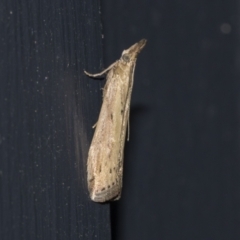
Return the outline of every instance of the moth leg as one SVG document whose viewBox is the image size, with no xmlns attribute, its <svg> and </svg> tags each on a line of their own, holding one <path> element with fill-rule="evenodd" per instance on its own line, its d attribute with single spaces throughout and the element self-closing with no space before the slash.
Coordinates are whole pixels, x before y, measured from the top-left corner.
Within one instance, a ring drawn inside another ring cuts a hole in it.
<svg viewBox="0 0 240 240">
<path fill-rule="evenodd" d="M 97 122 L 91 127 L 94 128 L 97 126 Z"/>
<path fill-rule="evenodd" d="M 127 129 L 128 127 L 127 131 L 128 129 L 127 141 L 129 141 L 130 137 L 130 118 L 128 118 L 128 125 Z"/>
<path fill-rule="evenodd" d="M 107 85 L 106 83 L 103 89 L 102 87 L 103 93 L 103 99 L 104 99 L 106 92 L 108 86 Z"/>
<path fill-rule="evenodd" d="M 107 72 L 112 69 L 117 62 L 118 61 L 115 62 L 112 64 L 107 68 L 101 72 L 99 73 L 94 74 L 88 73 L 88 72 L 84 70 L 84 73 L 89 76 L 92 77 L 96 77 L 101 76 Z"/>
<path fill-rule="evenodd" d="M 106 90 L 106 85 L 102 88 L 101 89 L 103 93 L 102 98 L 104 99 L 105 94 Z"/>
</svg>

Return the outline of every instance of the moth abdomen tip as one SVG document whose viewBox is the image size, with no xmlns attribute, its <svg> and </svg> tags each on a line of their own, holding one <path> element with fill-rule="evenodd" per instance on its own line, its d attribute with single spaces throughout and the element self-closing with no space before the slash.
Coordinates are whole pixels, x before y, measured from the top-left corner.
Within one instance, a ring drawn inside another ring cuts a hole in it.
<svg viewBox="0 0 240 240">
<path fill-rule="evenodd" d="M 92 201 L 97 202 L 101 202 L 114 201 L 120 199 L 121 195 L 121 190 L 118 185 L 113 185 L 111 186 L 110 184 L 105 187 L 102 187 L 102 188 L 98 190 L 94 190 L 90 192 L 90 197 Z"/>
</svg>

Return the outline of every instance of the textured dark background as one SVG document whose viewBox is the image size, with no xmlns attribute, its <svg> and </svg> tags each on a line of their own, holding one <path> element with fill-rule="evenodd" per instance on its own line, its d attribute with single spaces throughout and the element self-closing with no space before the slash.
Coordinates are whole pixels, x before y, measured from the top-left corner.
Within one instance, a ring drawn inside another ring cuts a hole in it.
<svg viewBox="0 0 240 240">
<path fill-rule="evenodd" d="M 240 184 L 239 141 L 239 17 L 240 1 L 214 0 L 161 1 L 145 0 L 98 1 L 28 0 L 12 1 L 2 0 L 0 6 L 0 240 L 68 239 L 111 239 L 111 230 L 113 240 L 240 240 Z M 130 142 L 126 142 L 123 191 L 121 200 L 111 204 L 111 225 L 109 204 L 97 204 L 90 201 L 86 187 L 86 158 L 93 131 L 91 127 L 96 121 L 101 103 L 101 88 L 105 82 L 91 79 L 83 75 L 83 69 L 93 72 L 98 72 L 120 57 L 121 51 L 143 38 L 148 39 L 148 43 L 140 55 L 137 63 L 130 116 Z"/>
<path fill-rule="evenodd" d="M 105 64 L 108 65 L 120 56 L 122 50 L 142 38 L 148 39 L 148 43 L 138 58 L 132 100 L 130 119 L 130 142 L 126 143 L 123 193 L 120 201 L 112 205 L 112 217 L 114 240 L 201 240 L 217 240 L 240 239 L 240 176 L 239 141 L 239 8 L 239 1 L 213 0 L 209 1 L 195 0 L 182 1 L 128 0 L 114 1 L 102 0 L 102 6 Z"/>
<path fill-rule="evenodd" d="M 98 70 L 103 67 L 102 48 L 102 29 L 100 17 L 100 1 L 28 0 L 12 1 L 4 0 L 0 2 L 0 172 L 0 240 L 43 240 L 98 239 L 107 240 L 111 238 L 110 217 L 109 204 L 101 205 L 90 201 L 86 185 L 86 164 L 87 154 L 93 131 L 91 126 L 96 122 L 101 101 L 101 88 L 104 82 L 91 80 L 83 74 L 83 69 Z"/>
</svg>

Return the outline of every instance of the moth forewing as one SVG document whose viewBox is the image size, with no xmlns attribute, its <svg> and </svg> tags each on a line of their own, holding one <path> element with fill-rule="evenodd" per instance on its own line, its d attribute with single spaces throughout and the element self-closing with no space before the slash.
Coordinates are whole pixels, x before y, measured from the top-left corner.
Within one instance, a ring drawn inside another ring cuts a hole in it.
<svg viewBox="0 0 240 240">
<path fill-rule="evenodd" d="M 111 200 L 118 200 L 121 196 L 122 183 L 123 165 L 123 156 L 124 144 L 126 136 L 126 132 L 129 116 L 130 103 L 133 81 L 134 72 L 137 56 L 146 43 L 146 39 L 144 39 L 133 45 L 128 49 L 123 51 L 121 58 L 101 73 L 96 74 L 92 74 L 85 72 L 88 76 L 95 77 L 100 76 L 107 72 L 107 81 L 104 88 L 103 101 L 95 131 L 89 151 L 87 164 L 88 182 L 88 187 L 91 199 L 96 202 L 103 202 Z"/>
</svg>

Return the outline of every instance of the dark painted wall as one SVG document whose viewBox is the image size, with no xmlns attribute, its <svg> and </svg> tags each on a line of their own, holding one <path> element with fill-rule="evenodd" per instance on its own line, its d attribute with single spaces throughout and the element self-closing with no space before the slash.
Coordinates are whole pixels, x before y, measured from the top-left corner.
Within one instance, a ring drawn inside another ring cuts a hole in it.
<svg viewBox="0 0 240 240">
<path fill-rule="evenodd" d="M 96 121 L 101 103 L 101 92 L 102 82 L 90 80 L 83 72 L 83 68 L 93 70 L 103 68 L 101 26 L 99 1 L 63 1 L 59 0 L 41 1 L 30 0 L 12 1 L 5 0 L 0 2 L 0 172 L 0 240 L 23 240 L 100 239 L 105 240 L 111 238 L 110 217 L 109 205 L 102 205 L 94 203 L 89 199 L 86 180 L 86 165 L 87 153 L 93 132 L 92 126 Z"/>
<path fill-rule="evenodd" d="M 213 240 L 240 239 L 240 173 L 239 150 L 239 7 L 239 1 L 206 1 L 132 0 L 114 1 L 102 0 L 102 6 L 105 64 L 107 66 L 118 58 L 123 50 L 142 38 L 147 38 L 148 42 L 138 59 L 136 70 L 130 117 L 130 142 L 126 143 L 123 193 L 120 201 L 112 205 L 112 217 L 114 240 L 159 240 L 198 240 Z"/>
</svg>

